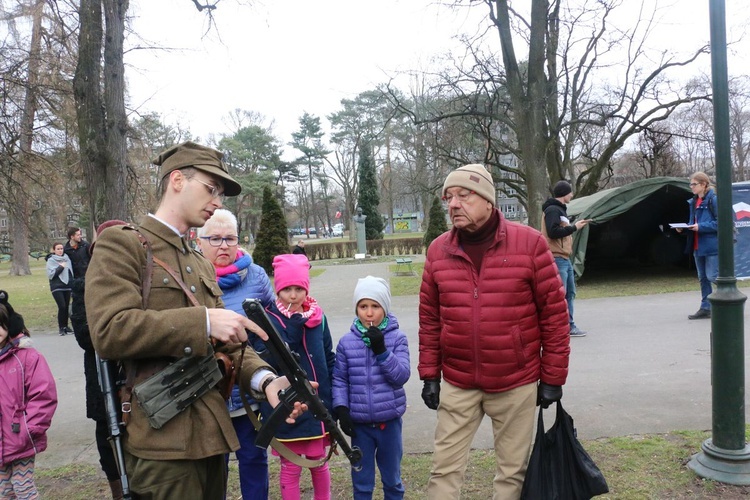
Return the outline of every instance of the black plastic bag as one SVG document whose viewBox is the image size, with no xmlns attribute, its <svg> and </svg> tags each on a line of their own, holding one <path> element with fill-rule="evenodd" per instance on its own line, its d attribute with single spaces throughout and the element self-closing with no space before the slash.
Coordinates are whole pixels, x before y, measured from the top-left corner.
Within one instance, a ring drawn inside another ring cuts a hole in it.
<svg viewBox="0 0 750 500">
<path fill-rule="evenodd" d="M 520 499 L 537 500 L 583 500 L 609 492 L 605 478 L 578 440 L 572 417 L 564 410 L 560 402 L 557 402 L 557 416 L 555 424 L 546 432 L 544 431 L 543 410 L 539 410 L 537 435 L 528 466 Z"/>
</svg>

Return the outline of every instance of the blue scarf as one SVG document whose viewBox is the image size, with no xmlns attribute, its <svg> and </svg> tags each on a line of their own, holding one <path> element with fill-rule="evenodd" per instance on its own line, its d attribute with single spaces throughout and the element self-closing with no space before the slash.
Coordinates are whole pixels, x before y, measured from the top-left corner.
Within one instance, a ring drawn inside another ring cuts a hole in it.
<svg viewBox="0 0 750 500">
<path fill-rule="evenodd" d="M 217 280 L 218 284 L 222 290 L 226 290 L 231 289 L 240 284 L 247 275 L 249 266 L 253 262 L 249 254 L 244 253 L 230 266 L 226 266 L 236 268 L 236 271 L 221 276 L 217 276 Z"/>
</svg>

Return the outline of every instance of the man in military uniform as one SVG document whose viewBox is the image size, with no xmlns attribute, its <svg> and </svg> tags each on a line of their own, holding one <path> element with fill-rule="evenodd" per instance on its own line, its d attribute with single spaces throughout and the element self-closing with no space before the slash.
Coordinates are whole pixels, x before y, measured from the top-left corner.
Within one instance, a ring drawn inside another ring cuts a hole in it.
<svg viewBox="0 0 750 500">
<path fill-rule="evenodd" d="M 278 391 L 289 385 L 285 377 L 278 378 L 252 349 L 240 350 L 240 344 L 247 340 L 247 329 L 266 339 L 267 335 L 246 317 L 224 308 L 212 264 L 191 248 L 185 237 L 190 228 L 202 226 L 222 204 L 222 197 L 239 195 L 242 187 L 228 174 L 221 152 L 188 141 L 164 152 L 152 162 L 161 167 L 160 202 L 156 212 L 144 216 L 137 230 L 149 242 L 155 262 L 150 267 L 146 250 L 136 231 L 128 226 L 110 227 L 98 236 L 88 272 L 85 296 L 88 320 L 95 349 L 102 358 L 127 361 L 135 385 L 184 356 L 207 356 L 212 342 L 233 357 L 235 366 L 240 366 L 240 355 L 244 353 L 240 373 L 240 386 L 254 397 L 278 404 Z M 218 390 L 211 389 L 157 430 L 152 427 L 134 394 L 124 440 L 125 458 L 131 489 L 136 498 L 162 499 L 173 498 L 224 499 L 226 484 L 224 455 L 238 448 L 239 444 L 224 401 Z M 306 408 L 298 402 L 290 420 Z M 188 289 L 201 306 L 194 305 L 182 285 Z"/>
</svg>

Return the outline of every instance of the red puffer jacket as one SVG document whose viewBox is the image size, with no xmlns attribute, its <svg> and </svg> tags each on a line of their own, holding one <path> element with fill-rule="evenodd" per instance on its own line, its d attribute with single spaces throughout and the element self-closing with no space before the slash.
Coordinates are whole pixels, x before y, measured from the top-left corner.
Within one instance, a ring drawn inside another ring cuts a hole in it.
<svg viewBox="0 0 750 500">
<path fill-rule="evenodd" d="M 420 379 L 443 379 L 459 388 L 480 390 L 491 393 L 502 392 L 540 380 L 548 384 L 563 385 L 567 378 L 569 352 L 569 322 L 564 290 L 555 264 L 544 237 L 534 229 L 504 220 L 501 214 L 494 242 L 483 257 L 480 274 L 476 270 L 466 253 L 459 247 L 456 228 L 440 236 L 429 246 L 420 292 L 419 362 L 418 367 Z"/>
</svg>

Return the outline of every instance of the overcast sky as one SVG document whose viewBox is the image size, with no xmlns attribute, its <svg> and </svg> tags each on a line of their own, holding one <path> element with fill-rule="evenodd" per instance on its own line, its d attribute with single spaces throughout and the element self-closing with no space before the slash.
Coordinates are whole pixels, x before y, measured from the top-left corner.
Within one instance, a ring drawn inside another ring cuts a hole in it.
<svg viewBox="0 0 750 500">
<path fill-rule="evenodd" d="M 452 36 L 464 32 L 475 32 L 486 11 L 482 8 L 452 10 L 427 0 L 266 0 L 242 6 L 231 0 L 219 2 L 215 15 L 216 24 L 208 34 L 205 14 L 197 11 L 190 0 L 131 0 L 130 7 L 134 30 L 143 41 L 130 36 L 128 46 L 149 44 L 174 50 L 130 50 L 126 57 L 130 104 L 141 112 L 157 111 L 167 123 L 180 123 L 205 140 L 210 133 L 219 134 L 230 132 L 221 120 L 234 108 L 256 111 L 275 121 L 275 132 L 285 145 L 290 139 L 290 133 L 298 129 L 298 118 L 306 111 L 322 117 L 339 109 L 341 99 L 350 98 L 387 80 L 399 71 L 428 67 L 433 57 L 458 45 Z M 651 43 L 666 50 L 695 48 L 709 39 L 708 0 L 658 0 L 664 20 L 658 36 Z M 750 0 L 726 0 L 730 39 L 739 39 L 750 18 Z M 730 74 L 748 73 L 747 68 L 737 67 L 736 57 L 730 60 Z M 625 0 L 626 6 L 641 4 L 636 0 Z M 617 23 L 627 18 L 627 12 L 617 17 Z M 524 0 L 513 5 L 526 6 L 530 1 Z M 709 59 L 705 58 L 704 70 L 708 71 Z"/>
</svg>

